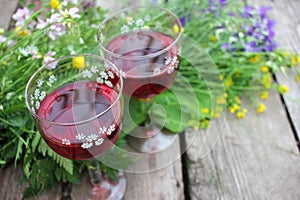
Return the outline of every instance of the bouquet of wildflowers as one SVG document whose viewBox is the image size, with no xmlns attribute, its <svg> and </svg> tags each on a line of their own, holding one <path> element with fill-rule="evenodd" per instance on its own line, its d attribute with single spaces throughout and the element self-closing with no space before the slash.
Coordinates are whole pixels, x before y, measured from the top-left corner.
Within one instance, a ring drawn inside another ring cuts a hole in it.
<svg viewBox="0 0 300 200">
<path fill-rule="evenodd" d="M 56 182 L 67 182 L 78 183 L 83 164 L 63 158 L 52 151 L 39 136 L 34 123 L 25 105 L 23 92 L 30 77 L 40 66 L 61 56 L 80 53 L 98 53 L 98 48 L 95 36 L 98 26 L 105 16 L 107 12 L 96 6 L 94 0 L 51 0 L 42 2 L 37 10 L 35 4 L 25 4 L 25 1 L 21 1 L 22 5 L 12 17 L 13 22 L 9 30 L 0 29 L 0 97 L 0 127 L 1 131 L 0 140 L 0 166 L 6 166 L 12 162 L 22 164 L 25 180 L 29 182 L 29 186 L 24 192 L 24 197 L 41 194 L 41 192 L 54 186 Z M 184 34 L 198 42 L 211 58 L 218 68 L 219 72 L 219 81 L 223 83 L 224 92 L 215 98 L 217 105 L 213 108 L 209 92 L 202 79 L 198 77 L 195 68 L 183 58 L 180 64 L 180 73 L 190 81 L 199 103 L 199 107 L 195 109 L 201 113 L 200 117 L 191 115 L 188 105 L 183 105 L 187 107 L 186 112 L 188 123 L 179 121 L 180 109 L 175 109 L 183 104 L 173 102 L 174 97 L 169 91 L 155 97 L 154 102 L 164 105 L 169 116 L 166 123 L 166 128 L 176 133 L 184 130 L 190 126 L 196 128 L 207 128 L 212 119 L 220 117 L 226 108 L 238 118 L 245 118 L 247 111 L 241 100 L 241 96 L 245 95 L 251 99 L 257 107 L 258 114 L 267 109 L 262 100 L 268 98 L 268 91 L 272 89 L 284 93 L 288 91 L 287 87 L 273 82 L 272 74 L 287 67 L 297 66 L 300 60 L 298 56 L 277 49 L 274 30 L 274 22 L 268 18 L 267 13 L 270 8 L 247 6 L 228 0 L 207 0 L 195 1 L 178 0 L 159 4 L 174 11 L 180 18 L 184 28 Z M 131 113 L 141 113 L 135 116 L 136 123 L 143 123 L 145 110 L 140 101 L 132 101 Z M 117 172 L 107 167 L 102 166 L 103 171 L 113 177 Z M 78 58 L 74 60 L 73 67 L 82 68 L 82 60 Z M 125 145 L 124 135 L 118 140 L 118 145 Z M 176 82 L 173 87 L 181 87 Z M 56 62 L 49 68 L 55 68 Z M 150 3 L 158 4 L 156 0 Z"/>
<path fill-rule="evenodd" d="M 247 109 L 243 104 L 241 100 L 242 95 L 246 97 L 255 104 L 257 114 L 264 112 L 266 107 L 263 101 L 268 98 L 268 94 L 269 90 L 276 90 L 282 94 L 288 92 L 289 88 L 284 85 L 278 85 L 273 79 L 273 74 L 280 70 L 285 70 L 291 68 L 298 71 L 296 67 L 300 61 L 299 55 L 279 50 L 278 49 L 274 30 L 275 22 L 268 17 L 268 12 L 273 8 L 267 7 L 260 7 L 249 5 L 244 5 L 243 3 L 229 0 L 221 0 L 191 1 L 188 3 L 179 0 L 175 3 L 183 6 L 179 7 L 175 5 L 170 5 L 170 8 L 181 17 L 182 24 L 184 25 L 184 33 L 198 42 L 205 49 L 217 66 L 220 74 L 220 78 L 224 85 L 224 96 L 217 98 L 216 103 L 222 105 L 224 102 L 229 112 L 240 119 L 246 117 Z M 214 110 L 209 103 L 200 103 L 201 120 L 200 127 L 204 128 L 209 126 L 209 120 L 220 117 L 224 108 L 216 106 Z M 295 80 L 299 80 L 298 75 Z M 201 85 L 199 82 L 195 84 Z"/>
</svg>

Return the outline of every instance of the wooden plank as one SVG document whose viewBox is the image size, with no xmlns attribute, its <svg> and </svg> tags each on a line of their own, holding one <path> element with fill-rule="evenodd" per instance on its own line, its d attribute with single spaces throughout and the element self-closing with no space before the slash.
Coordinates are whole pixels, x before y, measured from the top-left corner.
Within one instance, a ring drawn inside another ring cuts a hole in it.
<svg viewBox="0 0 300 200">
<path fill-rule="evenodd" d="M 0 171 L 0 186 L 1 184 L 0 191 L 0 199 L 11 200 L 17 199 L 21 199 L 22 195 L 22 191 L 26 188 L 26 185 L 22 185 L 20 181 L 21 181 L 21 177 L 23 176 L 20 166 L 14 167 L 15 166 L 10 166 Z"/>
<path fill-rule="evenodd" d="M 19 1 L 17 0 L 0 0 L 0 27 L 2 27 L 6 29 L 8 28 L 11 21 L 11 17 L 12 15 L 15 11 L 17 7 Z"/>
<path fill-rule="evenodd" d="M 300 184 L 300 163 L 299 155 L 288 120 L 280 100 L 279 95 L 275 92 L 271 92 L 269 99 L 265 102 L 268 108 L 266 112 L 259 115 L 257 115 L 254 108 L 250 108 L 246 119 L 240 120 L 229 114 L 226 116 L 225 127 L 222 120 L 216 120 L 208 131 L 207 135 L 219 135 L 214 131 L 223 131 L 220 140 L 207 157 L 203 159 L 202 151 L 197 150 L 203 141 L 201 138 L 195 141 L 188 150 L 187 154 L 190 160 L 189 176 L 190 184 L 189 188 L 191 199 L 259 199 L 300 199 L 300 191 L 297 186 Z M 207 152 L 215 142 L 217 138 L 207 140 L 206 147 Z M 187 134 L 186 140 L 189 142 L 194 134 Z"/>
<path fill-rule="evenodd" d="M 127 179 L 128 183 L 127 190 L 124 200 L 133 200 L 137 199 L 154 200 L 177 199 L 179 200 L 184 199 L 182 169 L 180 155 L 180 150 L 179 139 L 177 139 L 170 148 L 160 153 L 148 157 L 148 165 L 157 165 L 157 167 L 151 166 L 152 169 L 158 169 L 150 172 L 138 173 L 127 173 Z M 137 163 L 140 165 L 141 163 Z"/>
<path fill-rule="evenodd" d="M 288 1 L 284 0 L 270 1 L 252 0 L 248 2 L 258 5 L 271 6 L 273 9 L 269 13 L 271 18 L 275 20 L 275 30 L 276 36 L 279 42 L 280 49 L 286 50 L 292 53 L 296 53 L 300 55 L 300 17 L 299 8 L 300 10 L 300 1 L 294 0 L 290 0 Z M 288 70 L 287 75 L 283 73 L 277 73 L 276 76 L 278 83 L 287 85 L 290 89 L 288 93 L 283 96 L 286 105 L 294 126 L 299 140 L 300 137 L 300 84 L 295 81 L 296 73 L 292 70 Z"/>
<path fill-rule="evenodd" d="M 179 200 L 184 199 L 183 188 L 182 171 L 180 155 L 179 138 L 166 151 L 148 156 L 144 159 L 134 165 L 129 167 L 126 173 L 127 188 L 125 193 L 124 200 L 133 200 L 137 199 L 150 200 L 178 199 Z M 87 190 L 89 186 L 89 180 L 87 176 L 82 176 L 82 184 L 78 185 L 73 185 L 73 189 L 71 195 L 75 199 L 81 199 L 83 191 Z M 147 171 L 148 168 L 153 170 Z M 166 160 L 171 162 L 164 162 Z M 165 163 L 160 162 L 162 161 Z"/>
<path fill-rule="evenodd" d="M 210 154 L 203 160 L 203 151 L 209 151 L 216 141 L 216 138 L 208 138 L 205 149 L 196 153 L 203 141 L 203 137 L 195 141 L 192 146 L 188 149 L 187 154 L 190 160 L 189 177 L 190 184 L 189 189 L 191 199 L 283 199 L 300 199 L 300 192 L 297 187 L 300 183 L 299 161 L 299 153 L 295 143 L 292 130 L 279 96 L 276 92 L 271 92 L 269 99 L 265 102 L 268 108 L 266 112 L 260 115 L 255 114 L 255 108 L 249 108 L 249 112 L 246 119 L 240 120 L 231 115 L 226 116 L 225 126 L 220 140 Z M 251 0 L 259 5 L 271 5 L 273 9 L 271 17 L 276 21 L 276 32 L 280 41 L 280 46 L 298 52 L 299 36 L 299 13 L 295 11 L 300 8 L 300 1 L 267 1 Z M 285 77 L 285 81 L 282 80 L 283 74 L 277 75 L 280 84 L 285 84 L 290 88 L 290 92 L 284 97 L 293 120 L 296 124 L 297 130 L 299 130 L 299 116 L 293 116 L 299 113 L 299 105 L 296 105 L 295 100 L 300 98 L 299 86 L 289 78 Z M 219 135 L 214 131 L 221 131 L 224 124 L 222 120 L 215 120 L 208 134 Z M 189 142 L 194 134 L 187 134 L 186 140 Z"/>
<path fill-rule="evenodd" d="M 3 200 L 18 200 L 22 199 L 22 194 L 24 190 L 28 185 L 28 183 L 21 183 L 23 175 L 23 173 L 20 166 L 19 165 L 15 167 L 11 165 L 2 170 L 0 170 L 0 199 Z M 37 198 L 40 200 L 60 200 L 61 198 L 61 184 L 60 184 L 56 187 L 58 188 L 53 188 L 53 189 L 44 193 L 40 196 Z M 36 199 L 36 197 L 35 196 L 32 200 Z"/>
</svg>

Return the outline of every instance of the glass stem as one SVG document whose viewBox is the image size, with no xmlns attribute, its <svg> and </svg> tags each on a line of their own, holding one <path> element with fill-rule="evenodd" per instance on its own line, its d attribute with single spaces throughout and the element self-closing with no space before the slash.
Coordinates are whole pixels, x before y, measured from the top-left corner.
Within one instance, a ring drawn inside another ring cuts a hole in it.
<svg viewBox="0 0 300 200">
<path fill-rule="evenodd" d="M 144 99 L 141 99 L 141 100 L 144 104 L 145 110 L 146 108 L 145 119 L 144 126 L 146 127 L 150 125 L 151 123 L 150 113 L 150 109 L 153 103 L 152 102 L 152 98 L 148 98 Z"/>
<path fill-rule="evenodd" d="M 87 166 L 90 178 L 92 184 L 96 184 L 100 183 L 103 179 L 103 178 L 99 165 L 99 161 L 95 159 L 92 160 L 87 162 Z"/>
</svg>

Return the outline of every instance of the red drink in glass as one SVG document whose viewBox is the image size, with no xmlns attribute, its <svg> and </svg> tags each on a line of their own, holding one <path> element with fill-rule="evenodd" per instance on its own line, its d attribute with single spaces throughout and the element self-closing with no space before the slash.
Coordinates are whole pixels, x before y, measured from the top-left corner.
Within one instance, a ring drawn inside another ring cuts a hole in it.
<svg viewBox="0 0 300 200">
<path fill-rule="evenodd" d="M 177 46 L 167 49 L 174 41 L 174 40 L 171 36 L 158 32 L 147 30 L 139 30 L 137 31 L 133 31 L 119 36 L 110 41 L 106 48 L 111 52 L 121 56 L 115 57 L 113 56 L 109 58 L 117 67 L 125 73 L 124 82 L 124 90 L 125 94 L 138 98 L 150 98 L 159 94 L 166 90 L 173 82 L 176 76 L 176 71 L 179 63 L 178 50 Z"/>
<path fill-rule="evenodd" d="M 112 104 L 118 95 L 113 89 L 106 85 L 88 81 L 81 81 L 65 85 L 55 90 L 45 97 L 36 113 L 42 118 L 48 120 L 48 121 L 38 121 L 38 127 L 40 132 L 47 143 L 54 151 L 64 157 L 75 160 L 85 160 L 94 158 L 109 150 L 114 145 L 118 138 L 121 131 L 121 105 L 120 100 L 112 106 Z M 99 118 L 95 117 L 107 109 L 109 110 Z M 108 109 L 111 105 L 113 109 Z M 49 121 L 54 123 L 47 122 Z"/>
</svg>

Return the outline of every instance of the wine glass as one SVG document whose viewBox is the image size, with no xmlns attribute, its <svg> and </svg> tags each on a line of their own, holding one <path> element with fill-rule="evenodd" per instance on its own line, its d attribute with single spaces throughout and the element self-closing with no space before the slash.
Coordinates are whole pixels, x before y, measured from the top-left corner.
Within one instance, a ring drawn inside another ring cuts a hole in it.
<svg viewBox="0 0 300 200">
<path fill-rule="evenodd" d="M 121 98 L 123 83 L 118 69 L 109 61 L 99 56 L 90 54 L 79 54 L 59 58 L 48 63 L 39 68 L 32 76 L 28 82 L 25 91 L 25 99 L 27 107 L 35 119 L 39 131 L 42 137 L 50 148 L 63 157 L 74 160 L 85 160 L 91 179 L 91 191 L 87 192 L 87 199 L 121 199 L 125 191 L 126 181 L 122 173 L 116 182 L 103 177 L 99 168 L 99 162 L 96 158 L 111 149 L 118 139 L 122 128 L 122 103 Z"/>
<path fill-rule="evenodd" d="M 143 5 L 141 6 L 129 7 L 114 13 L 109 16 L 100 24 L 97 35 L 100 48 L 100 52 L 118 68 L 124 78 L 124 88 L 123 92 L 128 97 L 138 98 L 147 104 L 150 110 L 153 97 L 160 94 L 168 89 L 173 83 L 179 66 L 180 40 L 182 33 L 182 28 L 181 23 L 177 16 L 167 9 L 152 5 Z M 140 126 L 135 130 L 128 134 L 127 140 L 129 145 L 140 152 L 153 153 L 164 149 L 171 145 L 177 135 L 168 133 L 163 128 L 154 123 L 150 114 L 145 126 Z"/>
</svg>

